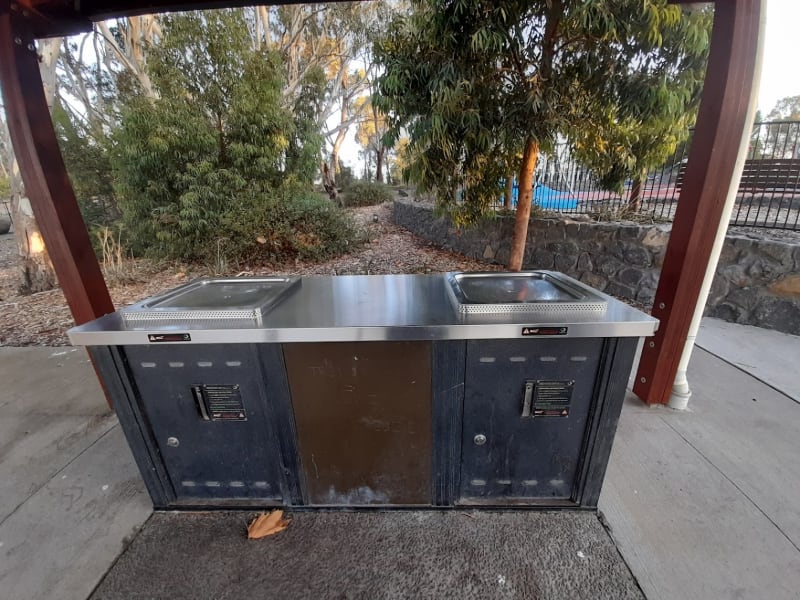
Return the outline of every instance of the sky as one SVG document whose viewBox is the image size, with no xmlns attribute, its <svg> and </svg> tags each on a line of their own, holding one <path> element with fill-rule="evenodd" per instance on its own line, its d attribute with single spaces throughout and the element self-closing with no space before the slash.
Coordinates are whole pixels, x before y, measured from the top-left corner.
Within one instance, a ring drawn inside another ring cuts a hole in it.
<svg viewBox="0 0 800 600">
<path fill-rule="evenodd" d="M 764 116 L 773 108 L 777 101 L 784 97 L 800 95 L 800 66 L 797 61 L 800 56 L 800 33 L 797 28 L 800 23 L 800 2 L 796 0 L 767 0 L 767 16 L 761 84 L 759 96 L 759 108 Z"/>
</svg>

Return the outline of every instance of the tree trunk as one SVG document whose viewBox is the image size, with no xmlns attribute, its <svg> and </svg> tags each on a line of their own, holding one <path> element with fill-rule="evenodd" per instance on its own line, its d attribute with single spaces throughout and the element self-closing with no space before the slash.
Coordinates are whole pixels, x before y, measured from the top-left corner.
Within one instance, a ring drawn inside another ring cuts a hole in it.
<svg viewBox="0 0 800 600">
<path fill-rule="evenodd" d="M 539 153 L 539 142 L 529 137 L 525 146 L 519 177 L 519 191 L 511 250 L 508 266 L 509 271 L 520 271 L 522 267 L 532 202 L 534 173 Z"/>
<path fill-rule="evenodd" d="M 16 159 L 12 157 L 10 168 L 11 200 L 11 216 L 20 259 L 20 278 L 19 291 L 23 294 L 31 294 L 52 289 L 57 285 L 54 269 L 48 254 L 29 201 L 24 192 L 24 187 Z M 57 82 L 56 67 L 63 38 L 54 38 L 40 41 L 38 49 L 40 56 L 40 71 L 47 103 L 51 111 L 55 99 Z"/>
<path fill-rule="evenodd" d="M 641 208 L 642 193 L 643 187 L 643 183 L 646 177 L 647 172 L 643 169 L 637 177 L 632 186 L 628 204 L 628 209 L 634 212 L 639 212 Z"/>
<path fill-rule="evenodd" d="M 336 201 L 338 196 L 338 192 L 335 181 L 335 174 L 331 168 L 330 169 L 327 163 L 323 162 L 322 165 L 322 174 L 323 186 L 328 194 L 330 200 Z"/>
<path fill-rule="evenodd" d="M 333 146 L 331 157 L 331 166 L 336 174 L 337 173 L 341 172 L 341 168 L 339 158 L 341 147 L 345 139 L 348 129 L 349 128 L 343 128 L 338 131 Z"/>
<path fill-rule="evenodd" d="M 504 210 L 509 211 L 511 210 L 512 203 L 513 197 L 513 174 L 509 172 L 506 176 L 504 196 L 503 206 Z"/>
<path fill-rule="evenodd" d="M 381 145 L 376 152 L 376 182 L 381 183 L 383 182 L 383 170 L 384 156 L 386 151 L 385 147 Z"/>
</svg>

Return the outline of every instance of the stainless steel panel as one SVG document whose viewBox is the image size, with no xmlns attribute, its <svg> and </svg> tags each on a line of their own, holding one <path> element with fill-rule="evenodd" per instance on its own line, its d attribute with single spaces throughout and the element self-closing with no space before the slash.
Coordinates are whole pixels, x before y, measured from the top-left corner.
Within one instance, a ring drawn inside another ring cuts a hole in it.
<svg viewBox="0 0 800 600">
<path fill-rule="evenodd" d="M 568 313 L 459 314 L 448 297 L 449 285 L 444 274 L 428 275 L 336 276 L 305 277 L 289 298 L 275 306 L 265 314 L 259 327 L 233 320 L 225 323 L 197 322 L 145 324 L 125 323 L 118 312 L 69 330 L 70 340 L 76 345 L 108 345 L 149 344 L 148 334 L 187 334 L 190 339 L 178 343 L 233 343 L 341 341 L 485 339 L 522 338 L 523 327 L 566 327 L 566 332 L 557 337 L 642 337 L 652 335 L 658 325 L 658 320 L 600 292 L 593 292 L 606 302 L 606 310 L 601 314 L 575 311 Z M 585 287 L 580 283 L 570 280 L 571 284 Z"/>
<path fill-rule="evenodd" d="M 166 293 L 134 305 L 120 311 L 124 322 L 134 325 L 144 325 L 183 321 L 217 321 L 238 320 L 260 325 L 267 309 L 277 303 L 295 286 L 301 282 L 299 278 L 272 277 L 268 278 L 204 279 L 191 282 Z"/>
</svg>

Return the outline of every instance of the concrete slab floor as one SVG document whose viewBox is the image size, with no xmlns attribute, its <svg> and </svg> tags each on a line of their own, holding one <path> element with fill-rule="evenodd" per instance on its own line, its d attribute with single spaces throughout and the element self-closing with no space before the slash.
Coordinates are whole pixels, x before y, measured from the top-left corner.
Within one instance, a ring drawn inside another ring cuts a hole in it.
<svg viewBox="0 0 800 600">
<path fill-rule="evenodd" d="M 408 598 L 502 599 L 506 598 L 557 599 L 643 599 L 641 591 L 594 513 L 582 512 L 532 512 L 391 511 L 385 512 L 300 512 L 292 514 L 291 527 L 276 536 L 258 540 L 246 540 L 245 527 L 251 513 L 155 513 L 93 594 L 91 600 L 133 600 L 149 598 L 192 599 L 262 598 L 299 599 L 362 598 L 370 600 Z"/>
<path fill-rule="evenodd" d="M 150 502 L 116 419 L 109 409 L 85 352 L 74 348 L 0 348 L 0 485 L 0 596 L 1 600 L 56 599 L 85 599 L 122 549 L 124 541 L 143 523 L 151 512 Z"/>
<path fill-rule="evenodd" d="M 788 334 L 756 327 L 731 323 L 711 318 L 703 318 L 695 344 L 792 398 L 800 404 L 800 379 L 797 375 L 797 363 L 800 356 L 800 337 Z"/>
<path fill-rule="evenodd" d="M 797 441 L 800 437 L 800 404 L 702 349 L 696 349 L 688 372 L 693 392 L 689 411 L 674 411 L 664 407 L 647 408 L 631 396 L 622 413 L 600 502 L 614 539 L 649 600 L 780 599 L 797 600 L 800 595 L 800 514 L 795 500 L 800 494 L 800 466 L 797 461 Z"/>
</svg>

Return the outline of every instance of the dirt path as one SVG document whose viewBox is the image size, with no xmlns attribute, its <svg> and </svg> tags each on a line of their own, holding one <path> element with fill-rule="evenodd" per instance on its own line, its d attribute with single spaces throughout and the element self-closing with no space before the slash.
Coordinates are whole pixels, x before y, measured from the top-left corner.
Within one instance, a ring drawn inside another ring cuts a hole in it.
<svg viewBox="0 0 800 600">
<path fill-rule="evenodd" d="M 245 272 L 244 275 L 285 274 L 310 275 L 420 273 L 432 273 L 456 270 L 497 270 L 499 267 L 466 258 L 462 255 L 441 250 L 391 222 L 391 203 L 378 206 L 353 209 L 354 219 L 369 230 L 371 241 L 354 252 L 323 263 L 298 263 Z M 59 289 L 28 296 L 16 296 L 17 266 L 17 254 L 13 236 L 0 236 L 0 346 L 69 345 L 65 333 L 74 323 L 61 290 Z M 156 266 L 145 261 L 137 261 L 122 273 L 107 273 L 107 280 L 112 298 L 117 307 L 125 306 L 199 276 L 208 275 L 208 271 L 177 264 Z"/>
</svg>

